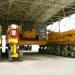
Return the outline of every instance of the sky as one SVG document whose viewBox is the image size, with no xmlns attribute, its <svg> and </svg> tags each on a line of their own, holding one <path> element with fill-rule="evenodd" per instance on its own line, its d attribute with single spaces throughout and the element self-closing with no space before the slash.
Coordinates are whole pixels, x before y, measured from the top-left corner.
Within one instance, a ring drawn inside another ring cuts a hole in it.
<svg viewBox="0 0 75 75">
<path fill-rule="evenodd" d="M 60 32 L 64 32 L 70 30 L 75 29 L 75 14 L 73 14 L 69 16 L 64 18 L 61 20 L 56 22 L 51 25 L 51 23 L 48 27 L 47 25 L 47 30 L 54 31 L 55 32 L 59 32 L 59 24 L 60 26 Z"/>
</svg>

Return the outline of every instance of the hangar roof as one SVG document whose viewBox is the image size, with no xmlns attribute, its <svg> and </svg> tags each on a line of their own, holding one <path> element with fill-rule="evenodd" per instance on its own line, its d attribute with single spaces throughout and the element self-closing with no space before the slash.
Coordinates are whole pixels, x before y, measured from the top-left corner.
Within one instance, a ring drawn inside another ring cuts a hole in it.
<svg viewBox="0 0 75 75">
<path fill-rule="evenodd" d="M 66 16 L 70 15 L 75 12 L 75 0 L 0 0 L 0 19 L 3 20 L 8 20 L 6 21 L 10 20 L 14 20 L 27 21 L 31 21 L 42 22 L 46 24 L 52 23 L 57 20 L 61 19 Z"/>
</svg>

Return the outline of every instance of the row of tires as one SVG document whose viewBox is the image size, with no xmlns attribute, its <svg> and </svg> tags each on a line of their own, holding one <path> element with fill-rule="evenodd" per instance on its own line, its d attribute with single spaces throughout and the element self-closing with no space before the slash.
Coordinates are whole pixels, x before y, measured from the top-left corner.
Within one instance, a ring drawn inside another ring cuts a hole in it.
<svg viewBox="0 0 75 75">
<path fill-rule="evenodd" d="M 75 57 L 75 46 L 73 45 L 74 46 L 70 45 L 72 46 L 68 45 L 50 45 L 52 46 L 48 45 L 50 46 L 42 45 L 41 45 L 39 49 L 39 54 L 45 54 L 54 55 L 67 57 Z"/>
</svg>

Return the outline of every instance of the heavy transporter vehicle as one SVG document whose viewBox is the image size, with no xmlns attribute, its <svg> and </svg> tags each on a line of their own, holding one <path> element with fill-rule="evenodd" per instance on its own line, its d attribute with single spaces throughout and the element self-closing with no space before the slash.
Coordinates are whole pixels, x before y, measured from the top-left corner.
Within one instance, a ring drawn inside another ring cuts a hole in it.
<svg viewBox="0 0 75 75">
<path fill-rule="evenodd" d="M 22 50 L 26 50 L 27 48 L 28 47 L 28 49 L 31 49 L 31 45 L 37 45 L 35 44 L 39 45 L 39 54 L 46 54 L 53 55 L 64 56 L 68 56 L 75 57 L 75 30 L 71 30 L 64 32 L 59 33 L 61 32 L 47 32 L 49 33 L 44 35 L 46 35 L 46 38 L 45 39 L 41 39 L 39 38 L 39 34 L 37 34 L 36 29 L 34 24 L 30 31 L 28 31 L 22 30 L 22 27 L 17 25 L 16 27 L 18 28 L 16 31 L 17 35 L 16 33 L 17 39 L 16 37 L 17 40 L 16 45 L 12 42 L 13 46 L 17 48 L 18 45 L 18 51 L 19 49 L 17 56 L 18 54 L 19 60 L 23 60 L 23 54 Z M 11 31 L 11 27 L 10 29 L 11 26 L 9 26 L 7 31 L 7 39 L 8 37 L 7 42 L 8 40 L 9 46 L 11 42 L 9 42 L 11 39 L 10 35 L 8 35 L 12 33 L 9 33 L 8 32 L 10 32 Z M 15 50 L 13 49 L 10 50 L 14 52 L 12 53 L 15 54 L 16 51 L 16 48 Z M 12 31 L 13 34 L 14 35 L 15 35 L 15 31 L 13 31 L 13 28 L 12 30 L 13 32 Z M 27 47 L 23 45 L 28 45 Z M 13 41 L 14 39 L 11 40 Z M 14 57 L 15 56 L 17 55 L 14 55 Z M 47 38 L 49 39 L 46 39 Z M 14 28 L 13 26 L 12 29 L 13 27 Z"/>
<path fill-rule="evenodd" d="M 70 31 L 62 32 L 49 32 L 48 35 L 48 40 L 47 44 L 43 46 L 43 44 L 40 49 L 40 53 L 43 53 L 53 55 L 62 56 L 66 56 L 75 57 L 75 30 L 68 30 Z"/>
<path fill-rule="evenodd" d="M 75 57 L 75 30 L 71 30 L 66 32 L 58 33 L 60 32 L 48 32 L 48 34 L 46 34 L 46 38 L 48 39 L 41 39 L 39 38 L 39 34 L 37 34 L 35 26 L 32 27 L 30 31 L 28 31 L 22 30 L 22 27 L 18 25 L 12 24 L 8 26 L 7 33 L 6 35 L 2 35 L 2 28 L 0 25 L 0 61 L 2 57 L 2 53 L 7 53 L 8 59 L 10 61 L 16 60 L 16 59 L 20 61 L 24 60 L 23 59 L 23 50 L 27 50 L 31 49 L 31 45 L 37 45 L 35 44 L 39 45 L 39 48 L 38 53 L 41 54 L 57 55 L 60 56 L 68 56 Z M 25 46 L 26 45 L 28 46 Z"/>
<path fill-rule="evenodd" d="M 0 40 L 0 61 L 2 57 L 2 53 L 7 53 L 8 59 L 10 62 L 14 60 L 17 60 L 22 61 L 23 59 L 23 51 L 24 49 L 27 50 L 31 49 L 31 45 L 39 44 L 43 44 L 42 45 L 46 43 L 46 40 L 39 40 L 39 35 L 36 33 L 34 25 L 31 30 L 32 31 L 22 31 L 22 27 L 18 25 L 14 24 L 10 24 L 12 25 L 9 25 L 7 30 L 6 35 L 2 35 L 2 29 L 0 32 L 0 37 L 1 35 Z M 28 46 L 25 46 L 26 45 Z"/>
</svg>

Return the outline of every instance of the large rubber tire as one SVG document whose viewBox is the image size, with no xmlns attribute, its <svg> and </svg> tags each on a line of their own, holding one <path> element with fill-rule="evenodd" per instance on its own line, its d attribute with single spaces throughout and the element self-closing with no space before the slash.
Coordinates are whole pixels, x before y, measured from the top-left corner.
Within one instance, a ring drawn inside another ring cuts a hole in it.
<svg viewBox="0 0 75 75">
<path fill-rule="evenodd" d="M 55 49 L 53 45 L 51 48 L 51 52 L 53 56 L 55 53 Z"/>
<path fill-rule="evenodd" d="M 49 46 L 47 46 L 47 54 L 51 55 L 51 47 Z"/>
<path fill-rule="evenodd" d="M 43 54 L 43 47 L 41 45 L 39 49 L 39 54 Z"/>
<path fill-rule="evenodd" d="M 60 48 L 57 48 L 57 56 L 60 56 Z"/>
<path fill-rule="evenodd" d="M 52 55 L 55 55 L 55 47 L 53 47 L 52 51 Z"/>
<path fill-rule="evenodd" d="M 49 54 L 49 51 L 46 45 L 44 48 L 43 46 L 44 54 Z"/>
<path fill-rule="evenodd" d="M 73 51 L 70 51 L 70 55 L 71 57 L 75 57 L 75 51 L 71 50 Z"/>
<path fill-rule="evenodd" d="M 67 55 L 68 57 L 68 50 L 64 48 L 63 49 L 62 51 L 61 49 L 61 55 L 66 57 Z"/>
<path fill-rule="evenodd" d="M 21 50 L 19 50 L 19 61 L 22 62 L 23 60 L 23 51 Z"/>
<path fill-rule="evenodd" d="M 41 54 L 41 48 L 39 48 L 38 51 L 39 54 Z"/>
<path fill-rule="evenodd" d="M 56 56 L 60 56 L 60 50 L 56 50 L 55 53 Z"/>
<path fill-rule="evenodd" d="M 55 45 L 55 50 L 54 48 L 55 52 L 54 50 L 54 55 L 58 55 L 57 47 Z"/>
<path fill-rule="evenodd" d="M 11 56 L 11 50 L 8 50 L 8 58 L 9 62 L 13 62 L 13 58 Z"/>
</svg>

